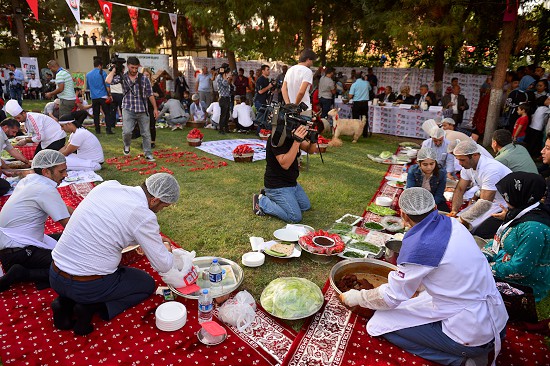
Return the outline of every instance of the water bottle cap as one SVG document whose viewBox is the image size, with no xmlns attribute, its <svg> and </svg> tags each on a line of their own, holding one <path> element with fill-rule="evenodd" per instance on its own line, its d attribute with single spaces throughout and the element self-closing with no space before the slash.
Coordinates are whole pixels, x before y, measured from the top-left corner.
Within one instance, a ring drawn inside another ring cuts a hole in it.
<svg viewBox="0 0 550 366">
<path fill-rule="evenodd" d="M 209 292 L 209 290 L 207 289 L 202 289 L 202 294 L 208 294 Z"/>
<path fill-rule="evenodd" d="M 212 263 L 218 263 L 218 259 L 216 258 L 214 259 L 213 259 Z"/>
</svg>

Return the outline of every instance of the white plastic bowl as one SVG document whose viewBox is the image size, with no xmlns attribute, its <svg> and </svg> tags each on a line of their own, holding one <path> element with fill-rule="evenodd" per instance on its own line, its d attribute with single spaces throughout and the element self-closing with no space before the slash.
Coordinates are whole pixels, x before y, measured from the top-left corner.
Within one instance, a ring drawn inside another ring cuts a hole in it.
<svg viewBox="0 0 550 366">
<path fill-rule="evenodd" d="M 377 197 L 375 201 L 376 205 L 388 207 L 392 205 L 393 199 L 392 199 L 388 197 Z"/>
<path fill-rule="evenodd" d="M 248 267 L 258 267 L 264 264 L 265 260 L 265 256 L 263 253 L 259 252 L 249 252 L 242 255 L 242 264 Z"/>
<path fill-rule="evenodd" d="M 410 158 L 416 158 L 418 153 L 418 150 L 412 149 L 414 150 L 409 150 L 406 155 Z"/>
</svg>

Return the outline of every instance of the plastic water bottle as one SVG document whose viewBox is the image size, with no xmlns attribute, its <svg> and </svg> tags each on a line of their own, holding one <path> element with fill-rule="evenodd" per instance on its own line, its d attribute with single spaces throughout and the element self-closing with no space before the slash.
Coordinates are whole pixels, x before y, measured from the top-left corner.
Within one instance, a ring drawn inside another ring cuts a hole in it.
<svg viewBox="0 0 550 366">
<path fill-rule="evenodd" d="M 404 164 L 402 168 L 402 176 L 403 174 L 407 175 L 407 164 Z"/>
<path fill-rule="evenodd" d="M 219 264 L 217 258 L 216 258 L 214 259 L 213 259 L 212 263 L 209 269 L 209 278 L 211 286 L 212 289 L 220 287 L 222 280 L 222 269 Z"/>
<path fill-rule="evenodd" d="M 212 320 L 213 306 L 213 301 L 208 289 L 202 289 L 198 301 L 198 322 L 200 323 L 207 322 Z"/>
</svg>

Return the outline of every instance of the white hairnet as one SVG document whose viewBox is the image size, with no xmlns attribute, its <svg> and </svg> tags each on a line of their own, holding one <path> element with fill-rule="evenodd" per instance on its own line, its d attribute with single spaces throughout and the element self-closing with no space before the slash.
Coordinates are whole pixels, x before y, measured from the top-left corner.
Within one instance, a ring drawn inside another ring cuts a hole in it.
<svg viewBox="0 0 550 366">
<path fill-rule="evenodd" d="M 447 118 L 449 117 L 445 118 L 440 122 L 443 123 L 447 123 L 453 125 L 455 125 L 455 121 L 451 118 Z"/>
<path fill-rule="evenodd" d="M 431 136 L 431 132 L 434 127 L 439 127 L 434 119 L 428 119 L 422 124 L 422 128 L 425 133 L 430 136 Z"/>
<path fill-rule="evenodd" d="M 437 160 L 437 152 L 434 150 L 436 149 L 428 148 L 421 148 L 418 152 L 417 157 L 417 161 L 422 161 L 428 159 Z"/>
<path fill-rule="evenodd" d="M 412 187 L 404 190 L 399 199 L 399 206 L 402 211 L 409 215 L 421 215 L 429 212 L 434 210 L 435 205 L 435 201 L 433 196 L 430 191 L 420 187 Z"/>
<path fill-rule="evenodd" d="M 479 153 L 478 144 L 474 141 L 470 139 L 470 140 L 461 141 L 454 149 L 453 152 L 454 155 L 470 155 L 475 153 Z"/>
<path fill-rule="evenodd" d="M 177 202 L 179 198 L 180 192 L 180 188 L 178 183 L 176 179 L 171 175 L 167 173 L 156 173 L 147 178 L 145 182 L 147 189 L 152 196 L 158 198 L 164 203 L 173 204 Z"/>
<path fill-rule="evenodd" d="M 57 150 L 45 149 L 36 154 L 33 158 L 31 168 L 37 168 L 41 169 L 44 168 L 48 168 L 62 164 L 66 163 L 66 159 L 64 155 Z"/>
<path fill-rule="evenodd" d="M 436 127 L 434 127 L 430 132 L 430 137 L 435 138 L 441 138 L 445 136 L 445 132 L 442 128 Z"/>
<path fill-rule="evenodd" d="M 461 141 L 460 139 L 455 139 L 450 141 L 447 147 L 447 152 L 449 153 L 453 153 L 454 149 Z"/>
</svg>

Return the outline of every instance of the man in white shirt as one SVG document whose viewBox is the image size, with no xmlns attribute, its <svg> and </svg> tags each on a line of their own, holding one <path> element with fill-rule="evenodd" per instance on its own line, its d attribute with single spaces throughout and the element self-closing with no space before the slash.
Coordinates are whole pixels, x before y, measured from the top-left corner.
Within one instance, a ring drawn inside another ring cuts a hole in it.
<svg viewBox="0 0 550 366">
<path fill-rule="evenodd" d="M 218 129 L 219 122 L 221 114 L 221 108 L 218 102 L 214 100 L 207 109 L 207 112 L 210 117 L 210 122 L 212 122 L 205 127 L 206 128 Z"/>
<path fill-rule="evenodd" d="M 396 270 L 389 273 L 388 283 L 370 290 L 349 290 L 341 295 L 342 301 L 349 306 L 362 306 L 376 311 L 367 324 L 367 332 L 373 336 L 382 336 L 392 343 L 407 351 L 443 365 L 486 365 L 490 353 L 494 348 L 495 358 L 499 353 L 508 317 L 504 304 L 495 284 L 490 267 L 469 231 L 456 220 L 439 214 L 432 194 L 424 188 L 414 187 L 404 190 L 399 199 L 402 218 L 410 229 L 405 235 L 399 255 Z"/>
<path fill-rule="evenodd" d="M 59 121 L 62 130 L 66 133 L 70 134 L 68 143 L 59 151 L 66 157 L 67 165 L 67 170 L 72 171 L 78 170 L 87 171 L 96 171 L 101 169 L 101 165 L 104 161 L 104 156 L 101 144 L 95 135 L 86 129 L 82 127 L 82 123 L 86 117 L 87 111 L 77 111 L 68 115 L 62 116 Z"/>
<path fill-rule="evenodd" d="M 95 312 L 99 312 L 104 319 L 109 320 L 131 307 L 148 298 L 156 289 L 155 280 L 144 271 L 135 268 L 119 266 L 123 249 L 130 245 L 139 244 L 155 270 L 162 273 L 168 272 L 172 268 L 174 261 L 170 246 L 163 243 L 155 213 L 177 202 L 180 194 L 179 184 L 174 177 L 166 173 L 158 173 L 150 176 L 140 187 L 125 186 L 116 181 L 107 181 L 95 187 L 79 205 L 52 253 L 53 262 L 50 271 L 50 281 L 52 288 L 61 296 L 52 303 L 54 315 L 54 325 L 60 329 L 74 329 L 75 334 L 84 335 L 93 331 L 91 320 Z M 77 317 L 76 324 L 72 323 L 73 314 Z"/>
<path fill-rule="evenodd" d="M 317 55 L 310 49 L 305 49 L 300 53 L 299 63 L 288 70 L 283 81 L 282 92 L 283 98 L 286 104 L 292 103 L 298 105 L 303 101 L 308 107 L 308 111 L 312 108 L 309 91 L 313 82 L 313 74 L 310 68 L 315 60 L 317 59 Z"/>
<path fill-rule="evenodd" d="M 15 119 L 7 118 L 0 122 L 0 152 L 4 150 L 10 154 L 14 158 L 26 164 L 30 165 L 30 163 L 21 152 L 13 147 L 9 140 L 10 138 L 14 138 L 19 131 L 20 124 Z M 6 195 L 11 188 L 11 184 L 6 180 L 0 177 L 0 196 Z M 1 165 L 1 169 L 9 169 L 10 167 L 4 160 L 0 159 Z M 3 172 L 7 175 L 9 173 Z"/>
<path fill-rule="evenodd" d="M 167 123 L 173 132 L 178 128 L 183 130 L 182 125 L 186 123 L 189 118 L 189 114 L 185 112 L 180 101 L 172 95 L 164 104 L 161 110 L 157 119 L 164 115 L 166 112 L 170 115 L 165 117 Z"/>
<path fill-rule="evenodd" d="M 23 146 L 29 143 L 39 143 L 35 151 L 35 155 L 41 150 L 45 149 L 60 150 L 65 144 L 66 134 L 60 128 L 58 123 L 50 117 L 40 113 L 28 112 L 24 111 L 15 100 L 11 100 L 6 103 L 5 110 L 9 114 L 16 120 L 21 123 L 24 122 L 27 133 L 32 136 L 21 140 L 16 144 L 19 146 Z"/>
<path fill-rule="evenodd" d="M 0 291 L 5 291 L 13 284 L 19 282 L 36 281 L 39 288 L 49 287 L 49 268 L 52 260 L 51 253 L 57 242 L 54 238 L 44 234 L 44 227 L 46 220 L 49 216 L 64 227 L 69 220 L 71 209 L 65 205 L 56 187 L 67 176 L 65 158 L 62 154 L 54 150 L 42 150 L 33 158 L 32 167 L 36 174 L 30 174 L 19 182 L 13 193 L 0 212 L 0 260 L 6 274 L 0 278 Z"/>
<path fill-rule="evenodd" d="M 39 78 L 38 80 L 33 72 L 30 78 L 27 83 L 28 90 L 30 95 L 31 99 L 41 99 L 41 97 L 40 93 L 42 88 L 42 84 Z"/>
<path fill-rule="evenodd" d="M 502 211 L 502 207 L 506 207 L 505 201 L 496 188 L 496 183 L 512 172 L 509 168 L 494 159 L 487 158 L 480 153 L 477 143 L 472 140 L 460 142 L 452 152 L 462 167 L 460 179 L 453 195 L 452 206 L 452 210 L 449 216 L 454 217 L 460 216 L 459 219 L 473 234 L 486 239 L 492 238 L 503 221 L 491 215 Z M 471 183 L 479 188 L 479 198 L 459 213 L 459 210 L 463 203 L 463 194 Z"/>
<path fill-rule="evenodd" d="M 251 107 L 244 101 L 241 101 L 241 96 L 237 95 L 235 97 L 235 102 L 236 104 L 233 109 L 232 116 L 234 120 L 236 119 L 237 128 L 238 132 L 245 132 L 253 128 L 253 122 L 254 114 Z"/>
</svg>

